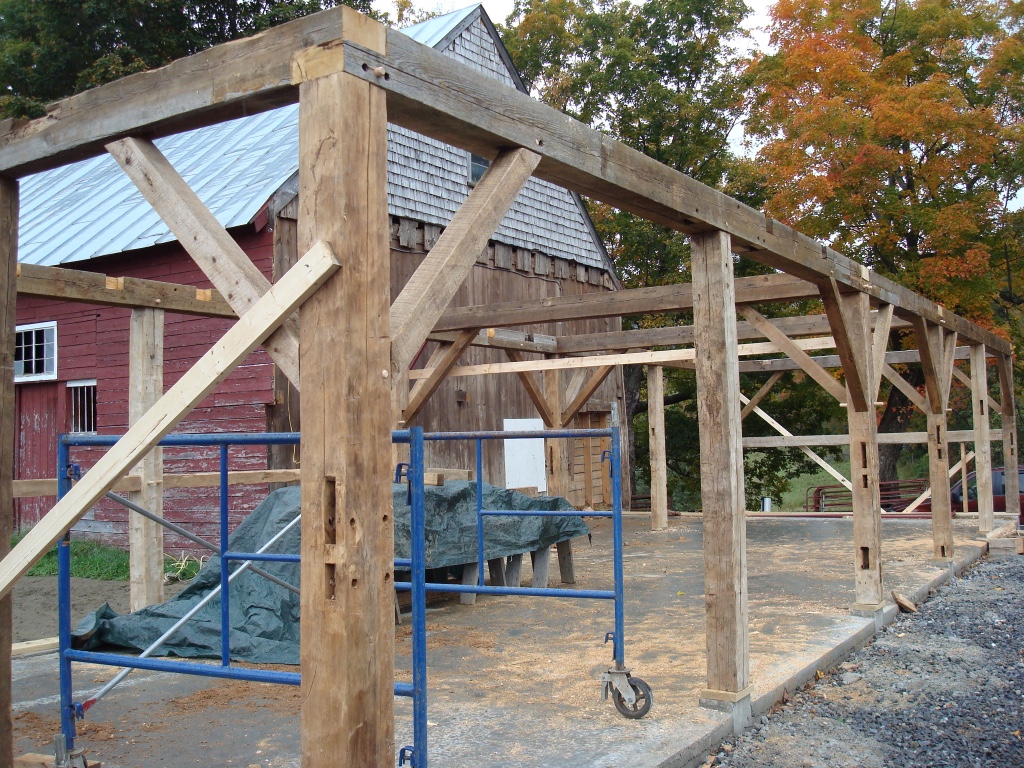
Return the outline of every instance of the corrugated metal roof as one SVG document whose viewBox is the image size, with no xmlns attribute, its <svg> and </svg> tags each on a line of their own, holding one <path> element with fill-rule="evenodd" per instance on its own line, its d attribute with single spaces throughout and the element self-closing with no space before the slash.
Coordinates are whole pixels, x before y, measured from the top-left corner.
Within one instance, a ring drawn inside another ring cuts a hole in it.
<svg viewBox="0 0 1024 768">
<path fill-rule="evenodd" d="M 134 250 L 176 239 L 111 157 L 102 156 L 22 179 L 19 261 L 43 265 L 63 264 Z M 157 140 L 157 145 L 225 228 L 249 224 L 270 198 L 298 169 L 298 107 L 293 105 Z M 388 197 L 390 214 L 445 226 L 469 193 L 467 152 L 389 125 L 388 156 Z M 562 188 L 531 178 L 495 235 L 502 242 L 597 266 L 608 263 L 577 200 Z M 484 19 L 483 7 L 475 5 L 401 30 L 418 41 L 435 46 L 449 38 L 443 52 L 512 86 L 513 79 Z"/>
</svg>

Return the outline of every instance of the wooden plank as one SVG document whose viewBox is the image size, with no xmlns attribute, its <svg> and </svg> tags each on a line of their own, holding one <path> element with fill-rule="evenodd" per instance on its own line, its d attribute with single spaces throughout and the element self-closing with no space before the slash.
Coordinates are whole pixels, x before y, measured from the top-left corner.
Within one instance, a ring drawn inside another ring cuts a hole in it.
<svg viewBox="0 0 1024 768">
<path fill-rule="evenodd" d="M 16 580 L 26 573 L 51 546 L 133 466 L 197 404 L 213 390 L 254 349 L 331 274 L 341 266 L 327 245 L 318 244 L 297 264 L 295 268 L 231 328 L 160 400 L 157 404 L 118 441 L 18 544 L 0 563 L 0 596 L 8 594 Z"/>
<path fill-rule="evenodd" d="M 382 69 L 388 76 L 379 84 L 388 91 L 389 118 L 396 124 L 492 158 L 498 148 L 516 146 L 531 148 L 543 157 L 534 175 L 682 232 L 721 230 L 732 235 L 735 248 L 770 266 L 810 280 L 832 275 L 842 285 L 867 292 L 876 300 L 896 305 L 901 316 L 911 313 L 950 326 L 966 337 L 1007 353 L 1007 342 L 811 239 L 718 192 L 511 88 L 495 84 L 492 78 L 390 29 L 386 56 L 345 43 L 345 71 L 370 81 L 381 81 L 373 73 Z"/>
<path fill-rule="evenodd" d="M 576 416 L 611 373 L 615 370 L 615 366 L 602 366 L 590 375 L 572 399 L 561 415 L 561 424 L 566 425 Z M 578 369 L 582 372 L 586 369 Z"/>
<path fill-rule="evenodd" d="M 1019 465 L 1016 416 L 1013 367 L 1012 358 L 1007 355 L 997 356 L 997 367 L 1000 387 L 1003 442 L 1003 467 L 1014 467 Z M 1020 490 L 1018 473 L 1004 470 L 1004 489 L 1006 512 L 1019 518 L 1021 513 L 1019 496 Z"/>
<path fill-rule="evenodd" d="M 869 378 L 866 374 L 867 359 L 862 355 L 858 355 L 857 342 L 850 338 L 851 326 L 859 321 L 849 316 L 848 303 L 839 289 L 839 285 L 834 277 L 830 277 L 820 283 L 821 297 L 832 332 L 837 344 L 837 353 L 840 358 L 846 381 L 846 389 L 849 393 L 849 399 L 856 411 L 865 411 L 874 400 L 868 397 Z"/>
<path fill-rule="evenodd" d="M 745 499 L 739 406 L 735 394 L 739 389 L 732 253 L 728 233 L 714 232 L 691 237 L 696 343 L 702 354 L 696 359 L 703 523 L 708 691 L 741 692 L 749 685 L 749 656 L 745 524 Z"/>
<path fill-rule="evenodd" d="M 152 142 L 136 138 L 128 138 L 109 144 L 108 150 L 196 263 L 239 315 L 249 310 L 270 287 L 269 281 Z M 288 319 L 265 343 L 265 348 L 278 367 L 295 387 L 299 388 L 298 355 L 299 335 L 297 317 Z"/>
<path fill-rule="evenodd" d="M 925 397 L 917 389 L 912 386 L 895 370 L 887 363 L 883 363 L 882 368 L 882 375 L 888 380 L 914 405 L 923 412 L 927 413 L 929 409 L 929 405 Z"/>
<path fill-rule="evenodd" d="M 13 763 L 14 768 L 53 768 L 55 761 L 54 755 L 48 755 L 37 753 L 27 753 L 14 758 Z"/>
<path fill-rule="evenodd" d="M 299 116 L 299 249 L 321 238 L 336 248 L 346 264 L 344 272 L 328 282 L 303 308 L 301 328 L 302 410 L 302 560 L 301 569 L 302 765 L 306 768 L 389 768 L 394 765 L 394 658 L 388 651 L 394 644 L 393 589 L 394 544 L 390 486 L 392 410 L 389 220 L 387 206 L 387 119 L 384 95 L 378 88 L 340 73 L 302 83 Z"/>
<path fill-rule="evenodd" d="M 564 354 L 576 354 L 588 352 L 619 351 L 641 349 L 660 346 L 692 345 L 694 337 L 693 325 L 637 329 L 554 337 L 556 349 L 544 349 L 536 351 L 558 352 Z M 789 337 L 829 334 L 831 330 L 827 317 L 823 315 L 768 318 L 769 322 Z M 737 322 L 737 340 L 742 341 L 764 338 L 763 334 L 748 322 Z M 897 318 L 892 323 L 892 329 L 911 328 L 910 323 Z M 872 323 L 879 313 L 872 313 Z M 833 367 L 842 367 L 838 362 Z"/>
<path fill-rule="evenodd" d="M 743 407 L 740 416 L 741 421 L 745 420 L 749 415 L 759 404 L 764 397 L 767 396 L 784 374 L 784 372 L 778 371 L 773 373 L 768 380 Z"/>
<path fill-rule="evenodd" d="M 237 318 L 237 314 L 217 291 L 201 289 L 190 286 L 131 277 L 119 277 L 112 280 L 106 275 L 74 269 L 40 266 L 26 263 L 18 264 L 17 285 L 18 295 L 58 299 L 101 306 L 149 307 L 182 314 L 213 317 Z"/>
<path fill-rule="evenodd" d="M 970 376 L 968 382 L 971 389 L 972 411 L 972 421 L 974 440 L 977 498 L 979 521 L 979 532 L 987 533 L 994 529 L 994 503 L 992 483 L 991 436 L 990 417 L 990 398 L 988 390 L 987 365 L 984 348 L 981 344 L 971 346 Z M 965 503 L 967 499 L 967 482 L 962 484 L 962 497 Z M 959 373 L 959 369 L 954 369 L 954 373 Z"/>
<path fill-rule="evenodd" d="M 13 482 L 15 458 L 16 412 L 14 374 L 15 329 L 17 320 L 16 276 L 19 218 L 19 187 L 16 181 L 0 177 L 0 558 L 7 559 L 14 521 Z M 6 593 L 0 600 L 0 765 L 13 760 L 13 749 L 11 646 L 13 638 L 12 615 L 12 597 Z"/>
<path fill-rule="evenodd" d="M 668 504 L 667 473 L 663 370 L 659 365 L 647 366 L 648 420 L 651 508 L 651 530 L 662 530 L 668 528 Z"/>
<path fill-rule="evenodd" d="M 820 466 L 848 489 L 852 489 L 850 481 L 818 454 L 802 444 L 797 443 L 790 447 L 797 447 L 809 458 Z M 760 408 L 756 406 L 752 411 L 785 438 L 794 437 L 792 433 Z M 745 404 L 751 402 L 741 393 L 739 399 Z M 758 440 L 762 438 L 745 438 L 742 441 L 744 448 L 747 440 Z"/>
<path fill-rule="evenodd" d="M 621 316 L 633 314 L 678 312 L 691 309 L 693 305 L 693 292 L 691 284 L 684 283 L 671 285 L 576 294 L 532 300 L 512 301 L 487 305 L 476 305 L 447 310 L 434 326 L 434 332 L 459 330 L 479 326 L 480 318 L 485 316 L 491 326 L 500 327 Z M 736 279 L 738 298 L 748 303 L 763 301 L 791 301 L 817 297 L 816 290 L 806 282 L 787 275 L 772 274 Z"/>
<path fill-rule="evenodd" d="M 392 365 L 394 373 L 408 368 L 434 325 L 444 312 L 474 265 L 538 163 L 540 156 L 528 150 L 521 149 L 501 153 L 489 167 L 396 299 L 391 309 Z M 474 336 L 480 322 L 472 329 Z"/>
<path fill-rule="evenodd" d="M 884 597 L 882 582 L 882 532 L 876 402 L 877 392 L 869 389 L 875 377 L 871 368 L 873 353 L 873 339 L 869 323 L 870 303 L 866 293 L 848 295 L 836 295 L 843 319 L 849 359 L 844 361 L 849 399 L 847 410 L 853 526 L 854 583 L 855 591 L 853 610 L 874 613 L 882 608 Z M 863 403 L 858 407 L 846 363 L 856 367 Z"/>
<path fill-rule="evenodd" d="M 439 346 L 432 356 L 427 365 L 433 372 L 433 376 L 418 380 L 409 395 L 409 401 L 403 411 L 402 418 L 404 423 L 409 423 L 423 407 L 429 398 L 444 381 L 449 370 L 454 367 L 465 350 L 477 334 L 476 330 L 460 331 L 454 343 Z"/>
<path fill-rule="evenodd" d="M 780 435 L 767 437 L 744 437 L 743 442 L 744 449 L 783 448 L 794 448 L 802 446 L 846 446 L 849 442 L 849 435 Z M 928 440 L 928 432 L 889 433 L 878 433 L 878 444 L 926 444 Z M 947 441 L 951 443 L 973 442 L 976 436 L 972 430 L 956 430 L 947 432 Z M 992 430 L 990 440 L 1002 440 L 1001 430 Z"/>
<path fill-rule="evenodd" d="M 129 352 L 129 425 L 135 425 L 163 395 L 164 331 L 164 311 L 157 309 L 133 309 L 130 321 Z M 130 558 L 130 608 L 132 612 L 163 602 L 164 550 L 163 525 L 137 514 L 128 512 L 128 531 Z M 129 500 L 158 516 L 163 515 L 163 463 L 162 448 L 154 447 L 137 465 L 134 472 L 140 479 L 140 491 L 130 493 Z"/>
<path fill-rule="evenodd" d="M 0 172 L 17 177 L 104 153 L 104 145 L 118 138 L 143 134 L 154 138 L 276 108 L 297 101 L 298 91 L 292 81 L 292 58 L 297 52 L 339 39 L 343 33 L 351 37 L 348 29 L 359 15 L 349 8 L 341 7 L 292 21 L 247 38 L 229 42 L 173 62 L 161 68 L 123 78 L 112 83 L 71 96 L 48 107 L 46 117 L 31 121 L 6 121 L 0 124 Z"/>
<path fill-rule="evenodd" d="M 12 645 L 11 652 L 13 657 L 23 656 L 32 654 L 50 652 L 58 649 L 59 645 L 59 637 L 53 637 L 15 643 Z"/>
<path fill-rule="evenodd" d="M 299 481 L 299 469 L 272 469 L 270 470 L 245 470 L 229 472 L 228 485 L 258 485 Z M 163 474 L 163 485 L 165 489 L 171 489 L 216 487 L 220 486 L 220 472 L 208 472 L 206 473 L 172 474 Z M 57 481 L 52 478 L 14 481 L 15 498 L 26 498 L 50 496 L 56 496 Z M 118 480 L 111 490 L 117 492 L 139 492 L 143 486 L 138 476 L 129 475 Z"/>
<path fill-rule="evenodd" d="M 778 370 L 799 370 L 799 366 L 790 359 L 769 359 L 768 360 L 740 361 L 740 373 L 749 373 L 766 372 Z M 884 359 L 889 365 L 902 364 L 912 364 L 920 362 L 920 354 L 918 350 L 886 351 Z M 841 367 L 842 363 L 838 355 L 830 355 L 826 356 L 813 356 L 814 361 L 823 368 L 836 368 Z M 962 346 L 957 348 L 956 360 L 964 360 L 968 358 L 968 348 Z"/>
<path fill-rule="evenodd" d="M 847 402 L 846 389 L 826 371 L 815 363 L 810 356 L 793 341 L 751 306 L 741 306 L 739 311 L 753 327 L 758 330 L 788 356 L 800 365 L 803 371 L 840 402 Z M 834 336 L 837 346 L 841 346 L 839 339 Z M 844 358 L 841 352 L 840 359 Z M 844 363 L 844 372 L 847 367 Z"/>
<path fill-rule="evenodd" d="M 492 363 L 455 367 L 449 371 L 449 377 L 475 376 L 535 371 L 560 370 L 634 364 L 659 364 L 695 360 L 698 356 L 695 349 L 671 350 L 535 360 L 521 360 L 505 363 Z M 781 351 L 774 342 L 763 342 L 736 346 L 739 355 L 769 354 Z M 835 345 L 831 336 L 794 340 L 793 344 L 802 349 L 816 349 L 831 348 Z M 413 380 L 427 378 L 433 373 L 429 368 L 410 370 L 409 377 Z"/>
<path fill-rule="evenodd" d="M 559 415 L 550 406 L 544 392 L 530 371 L 521 371 L 516 373 L 547 428 L 556 428 L 560 427 Z M 506 350 L 506 354 L 511 362 L 525 362 L 516 350 Z"/>
</svg>

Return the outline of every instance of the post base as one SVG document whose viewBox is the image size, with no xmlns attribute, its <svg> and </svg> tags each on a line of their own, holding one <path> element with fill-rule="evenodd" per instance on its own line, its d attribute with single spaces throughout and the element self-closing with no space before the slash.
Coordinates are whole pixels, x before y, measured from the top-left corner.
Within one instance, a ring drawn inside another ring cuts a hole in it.
<svg viewBox="0 0 1024 768">
<path fill-rule="evenodd" d="M 874 619 L 875 631 L 880 632 L 884 626 L 884 603 L 874 604 L 868 604 L 856 603 L 851 606 L 850 613 L 855 616 Z"/>
<path fill-rule="evenodd" d="M 699 706 L 709 709 L 730 714 L 732 718 L 734 734 L 739 735 L 751 724 L 751 695 L 753 691 L 753 686 L 748 686 L 742 690 L 737 692 L 708 689 L 701 692 L 699 699 Z"/>
</svg>

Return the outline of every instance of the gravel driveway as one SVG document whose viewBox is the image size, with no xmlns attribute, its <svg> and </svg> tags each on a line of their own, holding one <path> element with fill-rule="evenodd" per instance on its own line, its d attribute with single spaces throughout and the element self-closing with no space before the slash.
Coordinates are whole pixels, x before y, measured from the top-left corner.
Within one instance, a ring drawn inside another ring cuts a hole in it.
<svg viewBox="0 0 1024 768">
<path fill-rule="evenodd" d="M 841 667 L 793 697 L 736 740 L 723 746 L 704 766 L 803 768 L 835 768 L 1024 766 L 1024 698 L 1024 557 L 1008 555 L 983 561 L 943 588 L 915 614 L 903 614 L 868 646 L 852 655 Z"/>
</svg>

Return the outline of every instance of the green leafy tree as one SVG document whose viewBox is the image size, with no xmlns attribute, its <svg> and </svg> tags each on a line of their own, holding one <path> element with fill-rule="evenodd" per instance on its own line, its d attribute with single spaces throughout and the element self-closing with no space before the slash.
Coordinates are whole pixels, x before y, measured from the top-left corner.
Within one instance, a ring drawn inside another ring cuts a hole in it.
<svg viewBox="0 0 1024 768">
<path fill-rule="evenodd" d="M 768 188 L 767 213 L 831 243 L 835 248 L 979 323 L 1004 334 L 1017 331 L 1010 309 L 1020 303 L 1011 284 L 1021 260 L 1020 199 L 1024 170 L 1024 3 L 1010 0 L 779 0 L 772 9 L 771 38 L 777 52 L 756 61 L 748 133 L 762 144 L 758 155 Z M 903 395 L 893 389 L 880 426 L 886 432 L 906 429 L 912 410 Z M 899 447 L 883 448 L 883 479 L 895 479 Z"/>
<path fill-rule="evenodd" d="M 45 114 L 45 105 L 67 96 L 135 72 L 157 67 L 215 44 L 239 38 L 336 4 L 335 0 L 119 0 L 0 0 L 0 117 L 37 117 Z M 364 12 L 371 12 L 369 0 L 352 0 L 349 4 Z"/>
<path fill-rule="evenodd" d="M 667 165 L 756 205 L 763 186 L 759 168 L 732 155 L 727 138 L 742 116 L 746 83 L 742 64 L 734 44 L 742 33 L 740 24 L 749 11 L 742 0 L 680 0 L 633 2 L 606 0 L 519 0 L 502 30 L 505 42 L 528 87 L 541 99 Z M 616 208 L 590 202 L 591 215 L 627 288 L 690 281 L 690 255 L 687 237 Z M 666 392 L 670 478 L 676 504 L 691 506 L 699 503 L 699 464 L 694 373 L 666 368 Z M 784 451 L 748 460 L 749 489 L 752 496 L 781 494 L 777 479 L 805 469 L 805 462 Z M 643 370 L 637 365 L 625 370 L 627 423 L 645 412 Z M 624 318 L 625 328 L 691 323 L 693 318 L 683 315 Z M 631 442 L 639 451 L 633 464 L 642 483 L 646 481 L 646 429 L 637 429 Z M 765 271 L 760 265 L 744 260 L 737 268 L 737 275 Z"/>
</svg>

